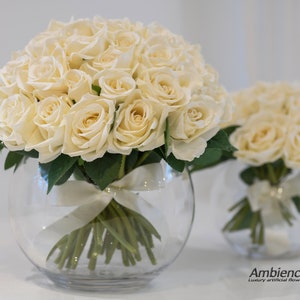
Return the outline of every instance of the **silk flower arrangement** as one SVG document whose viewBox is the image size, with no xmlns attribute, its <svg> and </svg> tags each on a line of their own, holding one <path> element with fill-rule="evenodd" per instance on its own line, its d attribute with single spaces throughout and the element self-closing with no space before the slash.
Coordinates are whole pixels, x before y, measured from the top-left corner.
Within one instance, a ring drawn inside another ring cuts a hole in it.
<svg viewBox="0 0 300 300">
<path fill-rule="evenodd" d="M 267 255 L 279 256 L 289 252 L 292 248 L 292 239 L 288 230 L 296 224 L 300 208 L 300 191 L 298 187 L 299 177 L 298 172 L 300 165 L 300 157 L 299 153 L 300 139 L 299 115 L 300 93 L 299 85 L 285 82 L 258 82 L 253 86 L 232 94 L 235 110 L 226 130 L 230 135 L 230 141 L 236 150 L 232 157 L 244 165 L 244 169 L 240 172 L 241 181 L 247 186 L 246 194 L 230 208 L 231 216 L 223 227 L 223 231 L 229 233 L 239 232 L 245 229 L 249 230 L 251 243 L 253 247 L 265 246 Z"/>
<path fill-rule="evenodd" d="M 160 240 L 160 234 L 149 221 L 135 209 L 135 197 L 130 190 L 146 183 L 149 190 L 161 188 L 150 181 L 160 173 L 159 162 L 164 161 L 180 173 L 187 167 L 201 165 L 209 155 L 230 148 L 224 132 L 217 133 L 221 123 L 229 120 L 231 109 L 229 96 L 219 83 L 217 73 L 205 63 L 198 46 L 189 44 L 181 37 L 156 24 L 146 26 L 126 20 L 109 20 L 96 17 L 92 19 L 73 20 L 67 23 L 52 21 L 47 29 L 33 38 L 23 50 L 13 54 L 12 59 L 0 70 L 0 137 L 2 147 L 8 150 L 4 168 L 17 168 L 29 157 L 38 159 L 40 173 L 47 184 L 47 193 L 50 197 L 55 192 L 64 202 L 64 197 L 72 195 L 78 208 L 68 216 L 68 220 L 85 208 L 90 217 L 66 232 L 49 251 L 48 259 L 56 254 L 57 268 L 75 269 L 85 247 L 91 247 L 93 255 L 89 257 L 89 269 L 94 271 L 98 256 L 104 255 L 106 263 L 110 262 L 115 252 L 121 251 L 124 265 L 133 265 L 142 260 L 139 248 L 144 247 L 151 262 L 155 264 L 156 260 L 152 251 L 154 239 Z M 80 199 L 82 189 L 92 190 L 103 199 L 102 204 L 84 206 L 86 199 Z M 50 226 L 69 227 L 65 218 Z M 110 223 L 111 218 L 120 217 L 121 223 Z"/>
</svg>

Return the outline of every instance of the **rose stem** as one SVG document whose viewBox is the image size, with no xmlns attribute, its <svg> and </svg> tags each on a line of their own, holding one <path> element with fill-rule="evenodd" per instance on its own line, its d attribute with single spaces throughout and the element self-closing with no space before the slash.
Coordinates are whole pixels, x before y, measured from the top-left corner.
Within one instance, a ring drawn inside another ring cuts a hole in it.
<svg viewBox="0 0 300 300">
<path fill-rule="evenodd" d="M 74 251 L 72 256 L 71 263 L 71 268 L 74 269 L 76 268 L 80 257 L 85 246 L 89 235 L 91 230 L 91 225 L 89 224 L 79 229 L 78 232 L 77 239 Z"/>
<path fill-rule="evenodd" d="M 112 200 L 110 205 L 109 206 L 112 210 L 117 216 L 116 220 L 117 218 L 118 220 L 118 216 L 121 218 L 125 227 L 130 240 L 131 244 L 136 250 L 136 254 L 138 255 L 138 246 L 137 242 L 135 234 L 134 236 L 134 231 L 125 213 L 120 205 L 113 200 Z"/>
<path fill-rule="evenodd" d="M 60 259 L 58 266 L 59 269 L 62 269 L 64 265 L 66 260 L 70 253 L 71 250 L 72 252 L 72 247 L 74 243 L 74 241 L 76 237 L 76 230 L 72 232 L 68 235 L 68 240 L 65 246 L 64 247 L 63 253 Z"/>
</svg>

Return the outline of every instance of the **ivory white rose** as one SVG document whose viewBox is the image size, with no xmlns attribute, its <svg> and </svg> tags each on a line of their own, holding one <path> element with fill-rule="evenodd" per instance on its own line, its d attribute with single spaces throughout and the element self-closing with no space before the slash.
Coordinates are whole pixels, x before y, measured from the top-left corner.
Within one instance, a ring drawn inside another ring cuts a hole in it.
<svg viewBox="0 0 300 300">
<path fill-rule="evenodd" d="M 107 149 L 108 136 L 114 119 L 115 103 L 111 100 L 96 96 L 97 95 L 86 94 L 81 100 L 81 101 L 72 106 L 68 114 L 65 119 L 66 125 L 65 137 L 62 152 L 71 156 L 81 156 L 85 161 L 90 161 L 103 156 Z"/>
<path fill-rule="evenodd" d="M 286 139 L 286 140 L 283 151 L 283 155 L 284 161 L 286 166 L 293 169 L 299 169 L 300 167 L 300 150 L 299 152 L 300 146 L 300 121 L 299 116 L 297 119 L 291 120 L 290 121 L 288 128 L 288 133 Z M 300 98 L 298 100 L 300 103 Z"/>
<path fill-rule="evenodd" d="M 146 68 L 173 67 L 177 68 L 178 61 L 178 57 L 180 53 L 178 49 L 171 46 L 168 42 L 163 36 L 157 35 L 148 40 L 141 54 L 141 62 Z"/>
<path fill-rule="evenodd" d="M 65 84 L 68 88 L 68 94 L 69 98 L 78 102 L 83 96 L 84 95 L 92 92 L 92 79 L 89 75 L 82 71 L 75 69 L 73 69 L 68 71 L 64 74 L 64 78 Z"/>
<path fill-rule="evenodd" d="M 89 20 L 85 20 L 81 19 L 71 23 L 67 24 L 61 31 L 62 38 L 64 39 L 64 48 L 70 64 L 71 68 L 79 68 L 82 63 L 86 60 L 92 59 L 101 52 L 105 50 L 107 45 L 106 36 L 106 27 L 102 28 L 95 33 L 94 31 L 93 24 Z"/>
<path fill-rule="evenodd" d="M 282 157 L 284 144 L 285 144 L 287 128 L 287 119 L 285 115 L 275 113 L 268 111 L 270 112 L 261 112 L 250 117 L 243 126 L 237 129 L 231 134 L 230 139 L 231 144 L 238 149 L 234 154 L 239 159 L 247 163 L 254 165 L 259 165 L 270 162 L 273 162 Z"/>
<path fill-rule="evenodd" d="M 220 121 L 223 111 L 213 99 L 209 97 L 203 97 L 195 94 L 192 98 L 190 103 L 182 109 L 169 114 L 171 145 L 172 151 L 176 158 L 180 159 L 184 156 L 186 160 L 191 161 L 193 158 L 198 157 L 203 153 L 206 147 L 206 141 L 216 134 L 219 129 L 218 125 Z"/>
<path fill-rule="evenodd" d="M 185 88 L 180 86 L 179 78 L 175 71 L 169 68 L 154 68 L 143 71 L 140 78 L 137 81 L 138 88 L 140 89 L 144 98 L 153 100 L 157 102 L 163 106 L 168 108 L 169 111 L 174 111 L 188 104 L 190 97 L 190 91 Z"/>
<path fill-rule="evenodd" d="M 46 98 L 42 101 L 36 103 L 36 114 L 32 121 L 35 125 L 35 129 L 32 134 L 26 145 L 25 150 L 29 151 L 33 149 L 37 150 L 39 153 L 39 158 L 40 162 L 45 163 L 50 161 L 56 158 L 61 152 L 62 147 L 64 143 L 65 129 L 64 120 L 65 116 L 69 111 L 71 106 L 71 102 L 67 96 L 61 97 L 53 96 Z"/>
<path fill-rule="evenodd" d="M 130 64 L 131 62 L 126 57 L 126 55 L 121 55 L 124 53 L 112 46 L 110 46 L 103 52 L 96 57 L 93 62 L 93 66 L 96 70 L 100 70 L 118 68 L 122 68 L 127 69 L 125 68 L 130 68 Z M 125 58 L 123 61 L 123 57 Z"/>
<path fill-rule="evenodd" d="M 165 121 L 167 116 L 167 112 L 161 108 L 158 104 L 153 101 L 145 101 L 141 97 L 140 93 L 136 92 L 132 97 L 127 98 L 126 103 L 121 104 L 116 116 L 116 121 L 112 133 L 109 151 L 115 153 L 130 154 L 133 148 L 141 151 L 145 151 L 154 149 L 160 146 L 164 143 L 164 139 Z"/>
<path fill-rule="evenodd" d="M 254 86 L 232 93 L 232 98 L 234 105 L 234 110 L 232 118 L 229 125 L 232 124 L 241 125 L 252 115 L 264 111 L 271 111 L 275 113 L 285 114 L 292 117 L 297 114 L 297 110 L 299 106 L 300 92 L 299 84 L 290 84 L 286 82 L 257 82 Z"/>
<path fill-rule="evenodd" d="M 164 145 L 167 126 L 169 124 L 171 142 L 169 149 L 178 159 L 191 160 L 203 153 L 207 141 L 215 134 L 221 123 L 229 119 L 231 103 L 227 93 L 219 83 L 217 73 L 204 60 L 197 45 L 191 45 L 182 38 L 158 24 L 144 25 L 138 22 L 132 22 L 127 19 L 113 20 L 95 17 L 91 19 L 80 19 L 67 22 L 51 21 L 47 29 L 33 38 L 23 50 L 15 53 L 12 58 L 0 71 L 0 104 L 2 108 L 0 124 L 0 139 L 9 149 L 34 150 L 38 152 L 40 162 L 50 162 L 62 153 L 71 156 L 80 156 L 83 160 L 90 161 L 103 156 L 106 152 L 128 154 L 134 149 L 141 151 L 151 151 Z"/>
<path fill-rule="evenodd" d="M 64 82 L 63 78 L 68 69 L 66 58 L 60 48 L 55 55 L 47 56 L 42 56 L 38 58 L 34 58 L 28 62 L 28 65 L 23 68 L 18 68 L 16 71 L 16 81 L 20 88 L 27 93 L 32 93 L 40 99 L 55 94 L 61 94 L 67 91 L 67 88 Z"/>
<path fill-rule="evenodd" d="M 16 94 L 4 99 L 0 103 L 0 140 L 4 142 L 5 146 L 11 151 L 20 150 L 24 149 L 35 128 L 35 126 L 32 121 L 36 113 L 34 104 L 29 98 L 24 95 L 20 94 Z"/>
<path fill-rule="evenodd" d="M 134 91 L 136 87 L 136 83 L 130 74 L 122 70 L 114 69 L 109 70 L 105 70 L 101 72 L 94 77 L 94 82 L 101 87 L 101 95 L 106 98 L 113 99 L 121 101 L 124 97 L 128 96 Z"/>
</svg>

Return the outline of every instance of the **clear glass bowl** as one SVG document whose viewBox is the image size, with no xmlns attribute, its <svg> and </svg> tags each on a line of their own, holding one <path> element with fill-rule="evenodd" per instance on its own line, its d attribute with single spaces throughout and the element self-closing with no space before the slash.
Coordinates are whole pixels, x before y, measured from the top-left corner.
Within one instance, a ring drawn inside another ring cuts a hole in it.
<svg viewBox="0 0 300 300">
<path fill-rule="evenodd" d="M 273 192 L 279 190 L 283 195 L 288 192 L 284 186 L 273 186 L 270 190 L 270 194 L 264 194 L 265 200 L 269 203 L 261 204 L 265 206 L 262 213 L 262 207 L 258 211 L 264 225 L 262 230 L 264 238 L 259 242 L 259 238 L 260 230 L 256 230 L 256 239 L 252 237 L 253 232 L 250 228 L 254 225 L 255 218 L 244 211 L 239 214 L 239 220 L 240 228 L 237 230 L 224 230 L 226 224 L 228 224 L 242 207 L 237 205 L 243 199 L 248 198 L 249 188 L 239 177 L 240 172 L 246 168 L 247 166 L 236 160 L 227 162 L 223 166 L 218 166 L 217 175 L 214 181 L 214 188 L 211 197 L 211 209 L 215 219 L 215 223 L 235 253 L 253 259 L 279 259 L 296 257 L 300 255 L 300 215 L 293 202 L 288 199 L 275 199 Z M 290 225 L 282 216 L 283 211 L 292 215 Z M 291 189 L 294 184 L 299 185 L 298 180 L 291 180 L 288 189 Z M 286 210 L 278 210 L 280 204 Z M 259 184 L 254 186 L 259 187 Z"/>
<path fill-rule="evenodd" d="M 41 177 L 37 162 L 33 159 L 28 159 L 26 163 L 20 166 L 15 173 L 9 195 L 11 221 L 17 242 L 27 257 L 38 269 L 60 287 L 91 291 L 130 289 L 135 289 L 145 285 L 173 262 L 183 249 L 191 230 L 194 214 L 194 195 L 192 183 L 188 172 L 178 173 L 164 163 L 161 163 L 163 183 L 159 189 L 140 191 L 130 191 L 137 200 L 136 212 L 146 220 L 150 222 L 160 236 L 160 240 L 154 235 L 147 240 L 154 244 L 149 248 L 139 243 L 139 259 L 135 260 L 134 264 L 124 265 L 123 246 L 119 243 L 113 246 L 113 238 L 107 241 L 106 249 L 114 249 L 111 259 L 107 264 L 107 255 L 98 253 L 91 268 L 91 250 L 94 238 L 98 238 L 95 231 L 90 231 L 85 240 L 78 240 L 77 244 L 81 244 L 81 254 L 71 258 L 76 260 L 76 267 L 67 266 L 67 262 L 62 266 L 58 267 L 57 261 L 62 254 L 58 246 L 52 255 L 48 256 L 54 245 L 66 235 L 66 227 L 70 226 L 68 220 L 75 209 L 85 203 L 86 197 L 82 197 L 82 204 L 72 205 L 72 199 L 68 200 L 68 193 L 65 194 L 64 204 L 52 192 L 47 196 L 47 188 L 45 180 Z M 107 222 L 115 222 L 120 225 L 126 226 L 121 217 L 117 218 L 114 214 L 114 218 L 107 217 Z M 140 234 L 134 225 L 130 233 L 136 236 Z M 73 242 L 69 247 L 72 252 L 75 246 Z M 66 243 L 62 249 L 66 251 Z M 64 220 L 68 223 L 65 227 Z M 68 253 L 66 257 L 72 257 Z M 53 225 L 58 222 L 59 226 Z M 93 209 L 92 205 L 89 209 Z"/>
</svg>

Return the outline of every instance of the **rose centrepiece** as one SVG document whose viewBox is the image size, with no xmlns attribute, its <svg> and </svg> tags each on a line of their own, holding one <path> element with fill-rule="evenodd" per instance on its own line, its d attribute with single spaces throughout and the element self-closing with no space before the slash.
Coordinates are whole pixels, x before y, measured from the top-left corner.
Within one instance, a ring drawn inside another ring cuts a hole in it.
<svg viewBox="0 0 300 300">
<path fill-rule="evenodd" d="M 231 120 L 227 125 L 227 130 L 231 133 L 229 139 L 231 144 L 236 148 L 233 157 L 245 165 L 245 169 L 241 170 L 240 177 L 248 187 L 247 195 L 231 207 L 232 216 L 223 228 L 224 232 L 234 232 L 245 229 L 250 229 L 250 237 L 253 244 L 270 246 L 265 242 L 271 242 L 271 238 L 267 234 L 267 223 L 275 223 L 271 225 L 280 228 L 285 225 L 292 225 L 295 215 L 300 212 L 300 190 L 294 189 L 294 183 L 297 179 L 296 173 L 300 166 L 300 132 L 298 111 L 300 103 L 300 85 L 284 82 L 257 82 L 254 86 L 231 94 L 235 109 Z M 278 245 L 284 243 L 279 237 L 277 248 L 283 248 Z M 265 220 L 267 214 L 270 221 Z"/>
<path fill-rule="evenodd" d="M 17 167 L 28 155 L 37 158 L 42 173 L 48 184 L 48 193 L 56 185 L 65 183 L 71 175 L 96 185 L 102 190 L 140 166 L 164 160 L 178 171 L 182 171 L 188 164 L 201 166 L 208 155 L 201 156 L 208 148 L 214 155 L 222 152 L 221 148 L 229 150 L 225 134 L 220 131 L 216 136 L 221 124 L 229 120 L 231 113 L 231 102 L 228 94 L 218 81 L 218 76 L 214 69 L 207 65 L 202 57 L 198 46 L 189 44 L 183 38 L 156 24 L 146 26 L 138 22 L 134 23 L 126 19 L 120 20 L 113 20 L 96 17 L 92 19 L 73 20 L 67 23 L 52 21 L 46 31 L 42 32 L 30 41 L 24 50 L 14 53 L 11 60 L 0 70 L 0 139 L 3 147 L 9 149 L 4 168 Z M 113 198 L 108 207 L 113 206 L 112 211 L 120 209 L 121 213 L 131 214 L 123 207 L 115 205 Z M 69 239 L 71 234 L 65 237 L 56 248 L 64 252 L 67 246 L 62 242 Z M 146 226 L 145 230 L 151 235 L 157 235 L 151 226 Z M 102 227 L 104 233 L 109 230 L 103 222 Z M 101 214 L 92 224 L 101 222 Z M 133 224 L 128 231 L 134 231 L 137 224 Z M 124 240 L 117 238 L 116 247 Z M 59 266 L 64 268 L 64 260 Z M 127 255 L 131 251 L 129 246 Z"/>
</svg>

